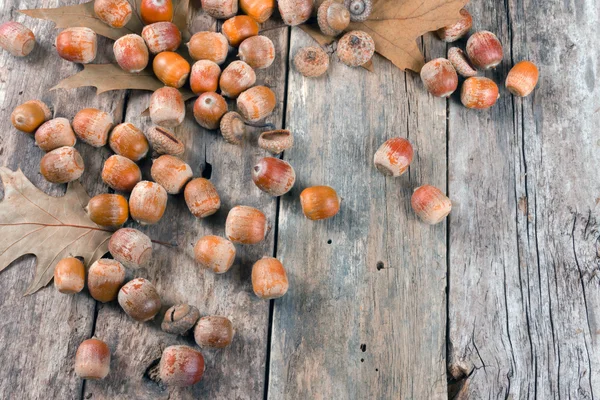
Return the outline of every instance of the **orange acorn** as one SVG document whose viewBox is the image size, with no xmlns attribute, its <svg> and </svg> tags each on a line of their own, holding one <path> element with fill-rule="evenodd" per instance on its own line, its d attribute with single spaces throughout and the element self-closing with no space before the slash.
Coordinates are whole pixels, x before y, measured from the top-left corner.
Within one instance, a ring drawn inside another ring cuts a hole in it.
<svg viewBox="0 0 600 400">
<path fill-rule="evenodd" d="M 386 141 L 376 152 L 374 158 L 374 164 L 379 171 L 385 175 L 397 177 L 403 174 L 407 170 L 413 159 L 413 148 L 408 140 L 401 138 L 393 138 Z"/>
<path fill-rule="evenodd" d="M 244 15 L 239 15 L 231 18 L 224 22 L 222 28 L 222 32 L 225 36 L 232 47 L 237 47 L 247 38 L 258 35 L 259 29 L 259 25 L 254 18 Z"/>
<path fill-rule="evenodd" d="M 507 76 L 505 84 L 507 89 L 514 95 L 521 97 L 526 97 L 531 93 L 537 84 L 539 75 L 538 69 L 536 65 L 529 61 L 521 61 L 514 65 Z"/>
<path fill-rule="evenodd" d="M 203 32 L 198 32 L 192 36 L 188 44 L 189 54 L 195 60 L 210 60 L 218 64 L 222 64 L 226 60 L 229 48 L 227 39 L 222 33 L 205 31 Z"/>
<path fill-rule="evenodd" d="M 242 11 L 243 12 L 254 19 L 259 23 L 264 23 L 270 18 L 274 11 L 275 7 L 275 0 L 239 0 L 239 6 Z"/>
<path fill-rule="evenodd" d="M 56 36 L 55 46 L 60 57 L 68 61 L 76 63 L 88 64 L 95 60 L 97 53 L 97 37 L 94 31 L 85 27 L 76 27 L 74 28 L 68 28 L 59 33 L 57 37 Z"/>
<path fill-rule="evenodd" d="M 150 25 L 145 26 L 142 31 L 142 36 L 149 50 L 153 54 L 157 54 L 163 52 L 173 52 L 177 50 L 181 44 L 182 38 L 181 32 L 177 26 L 171 22 L 157 22 Z"/>
<path fill-rule="evenodd" d="M 192 91 L 196 94 L 201 94 L 207 92 L 216 92 L 219 87 L 219 80 L 221 73 L 221 68 L 215 62 L 208 60 L 198 60 L 192 67 L 190 79 L 190 84 Z"/>
<path fill-rule="evenodd" d="M 339 212 L 340 208 L 341 200 L 334 189 L 328 186 L 315 186 L 304 189 L 300 196 L 301 205 L 304 215 L 310 220 L 319 220 L 331 218 Z"/>
<path fill-rule="evenodd" d="M 234 262 L 236 253 L 236 249 L 232 242 L 224 238 L 211 235 L 202 237 L 198 240 L 194 248 L 195 259 L 203 268 L 212 270 L 214 273 L 221 274 L 226 272 L 230 269 Z"/>
<path fill-rule="evenodd" d="M 174 13 L 172 0 L 141 0 L 140 12 L 143 23 L 148 25 L 153 23 L 167 21 L 171 21 Z"/>
<path fill-rule="evenodd" d="M 261 190 L 273 196 L 281 196 L 290 191 L 295 183 L 296 175 L 294 169 L 288 162 L 272 157 L 264 157 L 252 168 L 252 179 L 256 186 Z"/>
<path fill-rule="evenodd" d="M 122 28 L 130 21 L 133 11 L 129 1 L 125 0 L 94 0 L 94 10 L 97 17 L 105 23 L 113 28 Z"/>
<path fill-rule="evenodd" d="M 413 194 L 411 200 L 412 208 L 421 220 L 426 223 L 432 225 L 439 223 L 450 213 L 452 204 L 450 200 L 440 190 L 433 186 L 429 185 L 425 185 L 416 189 Z"/>
<path fill-rule="evenodd" d="M 221 201 L 218 192 L 212 183 L 208 180 L 204 178 L 195 178 L 187 184 L 184 190 L 184 195 L 185 201 L 191 213 L 198 218 L 204 218 L 214 214 L 218 211 L 221 205 Z"/>
<path fill-rule="evenodd" d="M 117 154 L 126 157 L 133 161 L 138 161 L 146 156 L 149 149 L 148 140 L 141 130 L 131 123 L 123 123 L 116 126 L 112 131 L 109 138 L 109 147 Z"/>
<path fill-rule="evenodd" d="M 252 207 L 244 206 L 236 206 L 230 210 L 226 220 L 226 237 L 234 243 L 247 244 L 256 244 L 264 240 L 268 231 L 268 224 L 266 216 L 259 210 Z"/>
<path fill-rule="evenodd" d="M 289 285 L 286 272 L 281 262 L 275 258 L 269 257 L 264 257 L 255 263 L 252 269 L 251 279 L 252 281 L 253 290 L 258 297 L 262 299 L 273 299 L 282 297 L 287 292 Z"/>
<path fill-rule="evenodd" d="M 222 96 L 214 92 L 205 92 L 195 101 L 193 112 L 194 112 L 194 116 L 199 125 L 209 130 L 213 130 L 218 128 L 221 119 L 228 109 L 227 103 Z"/>
<path fill-rule="evenodd" d="M 119 155 L 113 155 L 105 161 L 101 174 L 102 179 L 108 186 L 117 191 L 130 192 L 135 186 L 143 178 L 139 167 L 134 162 L 127 158 Z"/>
<path fill-rule="evenodd" d="M 162 52 L 155 57 L 153 63 L 153 70 L 157 78 L 165 84 L 165 85 L 177 88 L 181 88 L 185 84 L 190 73 L 191 68 L 188 62 L 180 55 L 174 52 Z"/>
<path fill-rule="evenodd" d="M 488 78 L 475 76 L 467 79 L 464 82 L 461 89 L 461 101 L 466 108 L 485 109 L 494 105 L 499 97 L 499 93 L 498 88 L 495 82 Z"/>
</svg>

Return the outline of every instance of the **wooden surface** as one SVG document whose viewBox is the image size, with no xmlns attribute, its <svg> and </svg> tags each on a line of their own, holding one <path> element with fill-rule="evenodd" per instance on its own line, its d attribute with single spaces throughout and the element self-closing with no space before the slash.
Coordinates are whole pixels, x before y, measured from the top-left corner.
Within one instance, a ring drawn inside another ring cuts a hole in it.
<svg viewBox="0 0 600 400">
<path fill-rule="evenodd" d="M 190 389 L 165 389 L 148 378 L 148 372 L 167 345 L 194 341 L 162 333 L 158 320 L 144 325 L 128 319 L 116 303 L 96 305 L 87 292 L 76 296 L 61 295 L 50 286 L 32 296 L 21 297 L 34 273 L 34 258 L 23 257 L 0 274 L 0 354 L 5 367 L 0 372 L 0 398 L 121 399 L 403 399 L 558 398 L 591 399 L 600 396 L 600 352 L 598 345 L 600 241 L 599 236 L 600 95 L 596 79 L 600 57 L 597 42 L 600 11 L 593 0 L 572 2 L 511 0 L 501 3 L 475 2 L 469 6 L 477 28 L 495 32 L 504 44 L 505 60 L 496 70 L 484 74 L 501 83 L 513 63 L 523 59 L 535 60 L 541 71 L 540 85 L 528 99 L 515 99 L 501 86 L 501 99 L 490 111 L 465 110 L 456 95 L 447 101 L 428 96 L 416 74 L 401 72 L 379 56 L 374 59 L 374 73 L 342 66 L 334 56 L 327 77 L 305 80 L 289 64 L 295 50 L 311 42 L 304 32 L 270 22 L 265 33 L 274 40 L 278 56 L 272 68 L 258 73 L 258 81 L 274 88 L 279 103 L 269 122 L 292 129 L 297 144 L 282 156 L 294 166 L 298 177 L 294 189 L 278 201 L 257 190 L 250 180 L 250 168 L 265 152 L 257 148 L 255 133 L 242 148 L 225 143 L 217 132 L 204 131 L 190 117 L 175 133 L 186 142 L 185 158 L 196 176 L 209 175 L 222 197 L 223 209 L 201 222 L 191 217 L 180 195 L 169 197 L 168 211 L 159 225 L 141 228 L 155 239 L 178 242 L 178 249 L 157 248 L 150 266 L 135 273 L 156 283 L 166 308 L 181 301 L 196 305 L 202 314 L 229 315 L 237 329 L 233 346 L 222 351 L 204 351 L 208 368 L 203 382 Z M 21 169 L 34 184 L 53 196 L 64 193 L 64 186 L 46 183 L 37 170 L 42 153 L 28 136 L 13 130 L 8 117 L 14 106 L 38 97 L 52 105 L 55 116 L 72 118 L 80 108 L 93 106 L 111 112 L 116 122 L 129 121 L 146 128 L 150 120 L 139 115 L 147 106 L 149 95 L 141 92 L 116 92 L 95 96 L 93 89 L 47 92 L 60 80 L 81 69 L 55 56 L 53 24 L 20 16 L 15 9 L 76 4 L 78 0 L 5 1 L 0 4 L 1 21 L 15 18 L 35 31 L 39 45 L 30 56 L 21 60 L 0 52 L 0 165 Z M 261 208 L 273 226 L 264 244 L 239 247 L 234 269 L 221 277 L 199 270 L 192 259 L 192 245 L 202 234 L 223 234 L 227 210 L 238 204 Z M 277 255 L 287 268 L 291 288 L 286 296 L 270 303 L 255 298 L 249 280 L 252 263 L 264 255 Z M 71 368 L 78 343 L 94 335 L 106 341 L 113 351 L 112 372 L 105 381 L 80 381 Z M 454 204 L 448 221 L 431 228 L 418 222 L 409 207 L 412 189 L 427 182 L 447 191 Z M 373 153 L 385 139 L 396 136 L 407 137 L 415 146 L 415 159 L 407 174 L 396 179 L 382 177 L 372 165 Z M 311 223 L 302 217 L 298 196 L 305 186 L 331 184 L 343 198 L 341 213 L 332 220 Z M 109 191 L 97 177 L 110 151 L 77 144 L 87 164 L 82 183 L 91 196 Z M 419 43 L 427 59 L 444 56 L 447 46 L 428 34 Z M 191 32 L 219 28 L 213 20 L 197 12 L 189 16 Z M 113 60 L 109 41 L 101 38 L 99 63 Z M 141 164 L 145 176 L 149 176 L 150 159 Z"/>
</svg>

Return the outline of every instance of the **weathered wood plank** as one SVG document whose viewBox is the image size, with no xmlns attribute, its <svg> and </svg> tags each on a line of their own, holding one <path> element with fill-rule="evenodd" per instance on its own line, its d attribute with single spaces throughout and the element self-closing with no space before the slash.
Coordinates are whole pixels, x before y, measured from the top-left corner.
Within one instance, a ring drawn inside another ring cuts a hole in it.
<svg viewBox="0 0 600 400">
<path fill-rule="evenodd" d="M 177 134 L 186 144 L 185 161 L 191 165 L 197 177 L 208 163 L 212 166 L 211 180 L 221 195 L 222 207 L 218 213 L 204 220 L 197 220 L 190 214 L 181 195 L 169 197 L 168 210 L 160 224 L 149 227 L 138 227 L 156 239 L 176 242 L 181 246 L 177 249 L 155 248 L 153 260 L 146 270 L 136 271 L 136 275 L 143 276 L 155 283 L 163 301 L 163 310 L 153 323 L 140 324 L 126 317 L 117 304 L 100 306 L 96 326 L 95 334 L 107 341 L 114 353 L 113 373 L 103 382 L 87 382 L 84 397 L 98 399 L 129 398 L 159 399 L 166 398 L 263 399 L 269 319 L 269 303 L 260 300 L 253 294 L 250 279 L 252 264 L 260 258 L 273 253 L 274 235 L 272 231 L 265 242 L 254 246 L 237 246 L 236 263 L 229 273 L 219 276 L 201 270 L 193 260 L 193 244 L 202 236 L 208 234 L 224 235 L 224 225 L 228 210 L 237 205 L 247 205 L 259 208 L 266 214 L 274 227 L 276 212 L 276 200 L 259 191 L 251 181 L 251 168 L 264 152 L 256 146 L 256 135 L 250 135 L 248 143 L 240 147 L 225 143 L 219 133 L 204 130 L 194 121 L 192 113 L 193 100 L 187 106 L 188 116 L 184 125 L 176 129 Z M 160 331 L 160 322 L 167 307 L 182 302 L 197 306 L 202 315 L 225 315 L 232 319 L 237 333 L 233 343 L 228 349 L 203 351 L 208 366 L 202 382 L 189 389 L 171 389 L 160 387 L 145 376 L 146 370 L 157 360 L 166 346 L 177 344 L 195 345 L 192 337 L 180 338 Z M 273 87 L 279 102 L 276 112 L 266 120 L 280 127 L 282 123 L 287 45 L 287 27 L 264 32 L 275 42 L 277 60 L 268 70 L 257 71 L 257 82 Z M 132 94 L 127 107 L 126 120 L 144 128 L 150 126 L 150 120 L 139 115 L 148 106 L 149 94 Z M 192 32 L 216 28 L 215 21 L 200 13 L 190 22 Z M 147 160 L 144 164 L 143 173 L 148 179 L 151 162 Z M 272 22 L 264 28 L 277 24 Z"/>
<path fill-rule="evenodd" d="M 446 228 L 444 223 L 432 228 L 418 222 L 410 207 L 412 189 L 427 182 L 446 189 L 446 102 L 427 95 L 417 75 L 403 73 L 387 61 L 377 56 L 374 60 L 375 73 L 345 67 L 334 56 L 327 77 L 306 80 L 292 68 L 289 79 L 287 125 L 295 134 L 296 144 L 284 157 L 296 168 L 297 180 L 294 190 L 282 197 L 277 254 L 287 269 L 291 285 L 287 295 L 275 301 L 269 388 L 269 399 L 349 399 L 446 398 L 445 345 Z M 408 173 L 398 179 L 386 178 L 377 172 L 372 163 L 374 153 L 385 140 L 395 136 L 408 137 L 416 149 L 415 159 Z M 331 220 L 316 222 L 307 221 L 302 214 L 298 197 L 304 188 L 321 184 L 333 186 L 343 199 L 341 212 Z M 300 29 L 292 29 L 291 56 L 301 47 L 314 44 Z M 427 38 L 425 51 L 442 55 L 445 45 Z"/>
<path fill-rule="evenodd" d="M 496 31 L 505 48 L 505 60 L 497 70 L 486 74 L 501 83 L 513 62 L 529 59 L 539 64 L 541 75 L 539 86 L 533 95 L 525 99 L 514 98 L 502 87 L 500 101 L 492 110 L 479 113 L 466 110 L 454 101 L 450 107 L 449 152 L 450 195 L 455 204 L 450 225 L 450 334 L 449 361 L 450 373 L 459 379 L 458 398 L 592 398 L 600 392 L 599 355 L 597 348 L 599 298 L 597 294 L 598 240 L 598 201 L 600 187 L 596 174 L 600 159 L 596 131 L 600 121 L 598 91 L 595 84 L 599 55 L 593 38 L 597 36 L 598 6 L 593 0 L 574 3 L 527 1 L 510 1 L 502 4 L 472 3 L 475 28 Z"/>
<path fill-rule="evenodd" d="M 0 310 L 4 320 L 0 325 L 0 352 L 4 366 L 0 372 L 0 398 L 40 399 L 45 398 L 77 399 L 81 396 L 82 382 L 73 372 L 73 358 L 79 343 L 91 335 L 94 316 L 94 302 L 87 293 L 74 296 L 62 295 L 51 286 L 27 297 L 22 296 L 34 274 L 35 257 L 27 256 L 16 261 L 0 275 Z M 1 21 L 13 19 L 23 23 L 32 29 L 38 39 L 37 48 L 27 58 L 19 59 L 11 56 L 6 52 L 0 50 L 0 133 L 0 165 L 13 169 L 20 168 L 35 185 L 50 194 L 58 196 L 64 194 L 66 186 L 47 183 L 39 172 L 39 161 L 44 153 L 34 145 L 34 138 L 17 131 L 11 126 L 10 115 L 14 107 L 28 100 L 41 99 L 53 108 L 54 116 L 72 119 L 81 107 L 97 107 L 112 113 L 116 121 L 121 119 L 124 97 L 123 93 L 106 94 L 96 97 L 93 89 L 48 92 L 58 81 L 79 71 L 81 67 L 60 59 L 53 48 L 56 31 L 52 23 L 28 18 L 18 13 L 17 9 L 37 7 L 56 7 L 67 4 L 76 4 L 77 0 L 63 1 L 54 0 L 40 2 L 7 0 L 0 3 Z M 83 185 L 92 196 L 102 189 L 98 182 L 102 159 L 108 156 L 108 151 L 95 149 L 81 143 L 76 146 L 85 160 L 86 170 L 82 178 Z M 100 39 L 99 62 L 107 62 L 111 56 L 108 41 Z"/>
</svg>

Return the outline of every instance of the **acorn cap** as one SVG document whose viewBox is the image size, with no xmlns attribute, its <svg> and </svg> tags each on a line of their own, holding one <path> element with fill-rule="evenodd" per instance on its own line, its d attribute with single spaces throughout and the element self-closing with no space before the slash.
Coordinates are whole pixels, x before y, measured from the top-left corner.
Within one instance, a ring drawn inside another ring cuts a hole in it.
<svg viewBox="0 0 600 400">
<path fill-rule="evenodd" d="M 239 113 L 232 111 L 226 113 L 222 118 L 220 122 L 220 130 L 222 135 L 227 142 L 236 145 L 240 145 L 245 137 L 246 131 L 246 126 L 243 119 Z"/>
<path fill-rule="evenodd" d="M 370 61 L 375 51 L 375 44 L 371 36 L 365 32 L 357 30 L 346 33 L 339 41 L 337 49 L 337 54 L 340 60 L 345 64 L 349 66 L 355 67 L 363 65 Z"/>
<path fill-rule="evenodd" d="M 329 56 L 323 49 L 317 46 L 309 46 L 301 49 L 297 52 L 294 58 L 294 64 L 296 68 L 303 76 L 310 77 L 317 77 L 323 75 L 327 70 L 329 66 Z"/>
<path fill-rule="evenodd" d="M 289 130 L 281 129 L 283 130 L 275 130 L 263 132 L 260 136 L 258 142 L 259 147 L 270 152 L 275 155 L 279 154 L 284 151 L 289 149 L 293 146 L 294 142 L 294 138 L 292 134 Z"/>
<path fill-rule="evenodd" d="M 318 20 L 318 24 L 323 34 L 330 36 L 338 36 L 342 31 L 348 27 L 350 20 L 350 13 L 346 7 L 346 6 L 333 0 L 327 0 L 322 3 L 318 10 L 317 16 Z"/>
<path fill-rule="evenodd" d="M 350 12 L 350 17 L 351 21 L 356 22 L 361 22 L 367 20 L 370 15 L 372 11 L 372 0 L 345 0 L 344 4 Z"/>
<path fill-rule="evenodd" d="M 173 132 L 168 129 L 162 127 L 154 126 L 149 129 L 146 133 L 146 136 L 154 151 L 159 154 L 167 154 L 177 156 L 183 154 L 185 147 L 183 143 L 177 138 Z"/>
</svg>

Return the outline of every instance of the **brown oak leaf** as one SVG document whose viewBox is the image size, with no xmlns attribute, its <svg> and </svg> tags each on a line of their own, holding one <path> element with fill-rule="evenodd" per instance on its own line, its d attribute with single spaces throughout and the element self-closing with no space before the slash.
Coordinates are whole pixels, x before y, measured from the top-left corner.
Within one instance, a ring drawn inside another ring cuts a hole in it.
<svg viewBox="0 0 600 400">
<path fill-rule="evenodd" d="M 90 265 L 108 252 L 108 242 L 112 233 L 93 223 L 89 218 L 84 208 L 89 201 L 89 197 L 80 183 L 76 181 L 69 184 L 66 193 L 63 197 L 49 196 L 34 186 L 24 175 L 21 170 L 14 171 L 0 166 L 0 177 L 4 184 L 4 198 L 0 203 L 0 236 L 2 240 L 0 244 L 0 272 L 16 259 L 27 254 L 34 254 L 37 258 L 35 276 L 24 295 L 33 294 L 51 281 L 56 263 L 64 257 L 83 257 L 86 267 Z"/>
</svg>

